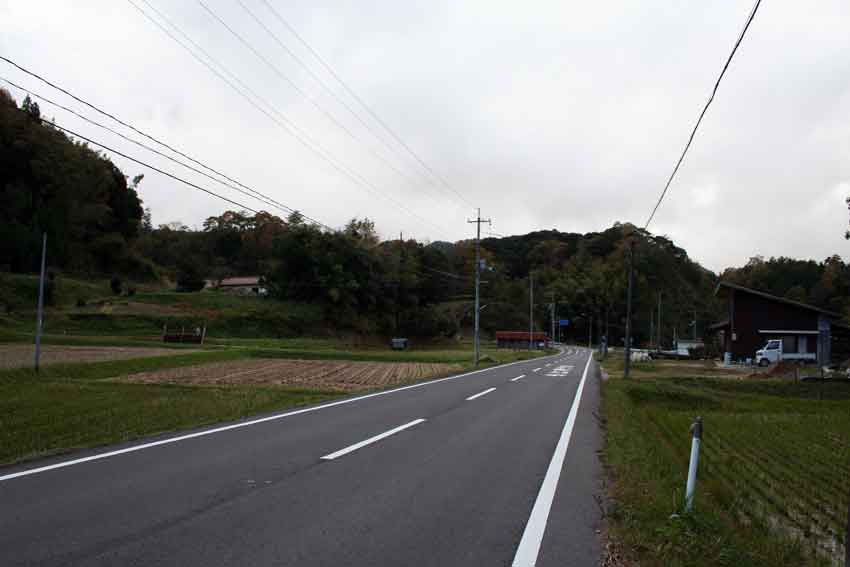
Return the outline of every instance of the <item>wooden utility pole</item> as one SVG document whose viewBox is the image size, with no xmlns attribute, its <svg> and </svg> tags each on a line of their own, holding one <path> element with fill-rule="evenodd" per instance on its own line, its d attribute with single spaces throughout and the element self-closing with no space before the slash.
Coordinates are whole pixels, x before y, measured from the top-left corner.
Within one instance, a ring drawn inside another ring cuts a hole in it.
<svg viewBox="0 0 850 567">
<path fill-rule="evenodd" d="M 662 350 L 662 292 L 659 291 L 658 296 L 658 306 L 657 329 L 658 336 L 657 345 L 657 350 Z"/>
<path fill-rule="evenodd" d="M 42 252 L 37 311 L 36 333 L 34 359 L 34 368 L 37 373 L 39 370 L 40 360 L 41 340 L 43 321 L 44 290 L 46 261 L 46 251 L 47 235 L 45 231 L 43 234 L 43 247 Z"/>
<path fill-rule="evenodd" d="M 631 319 L 632 315 L 633 279 L 633 271 L 634 241 L 631 234 L 629 235 L 628 248 L 628 266 L 627 270 L 628 274 L 627 297 L 626 328 L 625 348 L 624 371 L 624 378 L 628 379 L 630 375 L 631 349 L 632 333 L 632 323 Z"/>
<path fill-rule="evenodd" d="M 529 322 L 529 351 L 533 350 L 533 307 L 534 303 L 533 296 L 533 273 L 529 272 L 529 315 L 530 313 Z"/>
<path fill-rule="evenodd" d="M 481 223 L 491 224 L 491 219 L 481 219 L 480 208 L 477 211 L 477 218 L 473 220 L 468 220 L 467 223 L 476 223 L 475 258 L 475 286 L 474 315 L 474 363 L 476 367 L 479 365 L 480 357 L 480 272 L 481 268 L 480 249 L 480 241 Z"/>
</svg>

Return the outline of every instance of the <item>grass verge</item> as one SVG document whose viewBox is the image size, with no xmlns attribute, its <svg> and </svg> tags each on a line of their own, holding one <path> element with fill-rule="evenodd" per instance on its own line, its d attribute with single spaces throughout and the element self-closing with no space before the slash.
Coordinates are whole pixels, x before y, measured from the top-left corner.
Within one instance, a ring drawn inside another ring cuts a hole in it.
<svg viewBox="0 0 850 567">
<path fill-rule="evenodd" d="M 612 500 L 609 517 L 609 532 L 641 566 L 764 566 L 787 565 L 815 566 L 840 564 L 843 554 L 842 540 L 847 519 L 848 479 L 850 475 L 850 383 L 819 384 L 721 378 L 688 377 L 670 369 L 675 363 L 654 362 L 652 367 L 637 367 L 643 377 L 626 381 L 616 377 L 616 362 L 602 364 L 614 376 L 602 385 L 602 405 L 607 427 L 605 457 Z M 695 509 L 691 515 L 682 513 L 685 481 L 690 449 L 689 425 L 698 414 L 704 420 L 705 428 L 700 461 Z"/>
</svg>

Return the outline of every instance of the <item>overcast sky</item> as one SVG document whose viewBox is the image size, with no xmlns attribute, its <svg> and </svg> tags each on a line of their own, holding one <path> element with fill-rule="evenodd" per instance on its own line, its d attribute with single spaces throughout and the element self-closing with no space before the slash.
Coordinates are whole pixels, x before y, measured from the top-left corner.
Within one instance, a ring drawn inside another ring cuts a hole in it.
<svg viewBox="0 0 850 567">
<path fill-rule="evenodd" d="M 0 1 L 0 53 L 253 188 L 336 228 L 354 216 L 374 219 L 383 237 L 408 236 L 431 240 L 470 238 L 475 227 L 466 223 L 478 205 L 500 235 L 543 229 L 581 232 L 605 229 L 618 220 L 645 223 L 752 5 L 747 1 L 522 2 L 480 1 L 268 1 L 404 143 L 440 177 L 436 180 L 360 106 L 260 0 L 204 0 L 209 7 L 274 67 L 265 64 L 195 0 L 147 0 L 227 70 L 260 98 L 259 111 L 141 14 L 128 0 Z M 744 263 L 753 254 L 821 259 L 836 253 L 850 258 L 843 234 L 849 220 L 844 201 L 850 189 L 850 1 L 764 0 L 685 161 L 650 230 L 669 236 L 697 261 L 714 270 Z M 146 173 L 139 191 L 156 224 L 179 220 L 191 226 L 232 206 L 115 156 L 125 174 Z M 59 123 L 251 206 L 280 212 L 147 152 L 44 103 L 41 112 Z M 100 116 L 0 61 L 0 75 L 103 121 Z M 332 90 L 333 97 L 240 6 L 241 1 Z M 296 125 L 305 144 L 286 131 L 286 121 Z M 156 19 L 143 0 L 132 0 Z"/>
</svg>

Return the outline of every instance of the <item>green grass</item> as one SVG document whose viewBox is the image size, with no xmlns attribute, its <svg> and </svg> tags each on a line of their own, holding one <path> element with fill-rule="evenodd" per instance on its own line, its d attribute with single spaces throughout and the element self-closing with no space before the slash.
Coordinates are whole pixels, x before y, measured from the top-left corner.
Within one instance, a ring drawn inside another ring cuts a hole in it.
<svg viewBox="0 0 850 567">
<path fill-rule="evenodd" d="M 784 381 L 673 377 L 629 379 L 612 378 L 603 384 L 603 410 L 607 427 L 605 459 L 613 502 L 609 520 L 610 532 L 642 566 L 717 566 L 828 565 L 830 559 L 844 558 L 840 544 L 846 524 L 850 470 L 850 383 L 813 384 Z M 698 414 L 705 423 L 695 509 L 692 515 L 682 514 L 685 481 L 690 448 L 689 425 Z M 656 374 L 666 376 L 672 363 L 652 363 Z"/>
<path fill-rule="evenodd" d="M 262 412 L 318 402 L 337 397 L 339 393 L 258 386 L 193 386 L 119 383 L 109 379 L 133 373 L 246 358 L 247 351 L 224 350 L 107 362 L 48 365 L 38 374 L 30 369 L 0 371 L 0 464 L 7 464 L 86 447 L 123 442 L 143 436 L 234 419 Z"/>
<path fill-rule="evenodd" d="M 334 393 L 257 387 L 200 387 L 169 385 L 142 385 L 92 381 L 70 380 L 45 382 L 0 382 L 0 464 L 7 464 L 81 448 L 127 441 L 148 435 L 231 420 L 261 412 L 319 402 L 336 397 Z"/>
</svg>

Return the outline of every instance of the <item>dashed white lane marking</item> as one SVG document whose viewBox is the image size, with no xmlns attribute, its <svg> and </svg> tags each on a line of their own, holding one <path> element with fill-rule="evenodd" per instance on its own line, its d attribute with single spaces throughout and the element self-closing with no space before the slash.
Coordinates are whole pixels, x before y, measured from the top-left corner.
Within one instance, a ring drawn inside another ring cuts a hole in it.
<svg viewBox="0 0 850 567">
<path fill-rule="evenodd" d="M 349 446 L 320 458 L 324 460 L 333 460 L 340 457 L 395 434 L 426 421 L 425 419 L 420 418 L 377 435 L 365 440 Z"/>
<path fill-rule="evenodd" d="M 483 391 L 466 398 L 466 401 L 471 401 L 490 393 L 496 389 L 494 386 L 490 388 Z"/>
<path fill-rule="evenodd" d="M 541 368 L 537 368 L 533 369 L 533 372 L 537 372 L 541 370 Z"/>
<path fill-rule="evenodd" d="M 589 356 L 572 405 L 554 453 L 551 460 L 514 558 L 512 567 L 534 567 L 537 560 L 549 515 L 575 423 L 592 356 Z"/>
<path fill-rule="evenodd" d="M 511 379 L 510 381 L 513 382 L 515 382 L 525 377 L 526 375 L 523 374 Z"/>
</svg>

